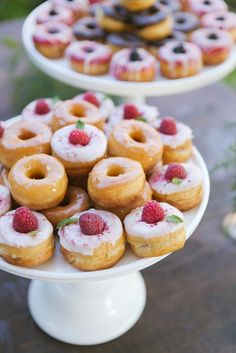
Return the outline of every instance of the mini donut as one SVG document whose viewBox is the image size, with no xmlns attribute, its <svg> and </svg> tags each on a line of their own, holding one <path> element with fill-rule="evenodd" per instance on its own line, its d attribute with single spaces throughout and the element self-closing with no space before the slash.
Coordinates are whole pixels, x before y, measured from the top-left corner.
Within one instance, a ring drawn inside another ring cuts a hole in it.
<svg viewBox="0 0 236 353">
<path fill-rule="evenodd" d="M 110 33 L 107 37 L 107 43 L 113 52 L 126 48 L 130 48 L 145 47 L 145 42 L 136 35 L 133 33 L 127 32 L 124 32 L 120 33 Z"/>
<path fill-rule="evenodd" d="M 227 12 L 217 11 L 215 12 L 209 13 L 202 16 L 201 21 L 203 27 L 211 28 L 215 28 L 226 31 L 231 34 L 235 42 L 236 40 L 236 14 L 232 12 Z"/>
<path fill-rule="evenodd" d="M 22 233 L 15 230 L 13 226 L 13 221 L 16 210 L 13 210 L 0 217 L 0 256 L 7 262 L 17 266 L 30 267 L 34 267 L 44 263 L 52 257 L 54 253 L 55 243 L 53 233 L 53 228 L 49 221 L 45 217 L 45 216 L 37 212 L 33 212 L 33 215 L 37 218 L 38 228 L 32 233 Z"/>
<path fill-rule="evenodd" d="M 109 155 L 115 157 L 124 157 L 132 159 L 140 162 L 145 172 L 146 173 L 150 172 L 157 163 L 161 161 L 163 151 L 163 147 L 160 136 L 157 131 L 146 123 L 139 121 L 132 120 L 124 121 L 115 127 L 112 131 L 108 141 L 108 147 Z"/>
<path fill-rule="evenodd" d="M 25 157 L 17 161 L 11 169 L 8 177 L 11 193 L 14 199 L 21 205 L 28 207 L 33 210 L 41 210 L 55 207 L 61 203 L 64 198 L 66 191 L 68 182 L 64 167 L 58 160 L 51 156 L 43 154 L 38 154 Z"/>
<path fill-rule="evenodd" d="M 200 17 L 207 13 L 218 11 L 226 12 L 228 9 L 228 7 L 224 0 L 188 0 L 187 5 L 189 11 L 195 14 Z"/>
<path fill-rule="evenodd" d="M 171 34 L 173 26 L 172 22 L 172 18 L 168 11 L 165 7 L 156 2 L 153 6 L 143 11 L 132 14 L 132 22 L 137 29 L 137 34 L 142 38 L 148 41 L 163 39 L 164 38 Z"/>
<path fill-rule="evenodd" d="M 52 5 L 55 6 L 61 6 L 73 11 L 75 18 L 78 19 L 82 17 L 86 16 L 89 10 L 89 6 L 87 0 L 51 0 Z"/>
<path fill-rule="evenodd" d="M 56 131 L 52 137 L 51 144 L 52 151 L 52 155 L 60 161 L 64 165 L 67 175 L 74 177 L 86 175 L 91 171 L 95 164 L 106 156 L 107 146 L 107 141 L 105 136 L 103 132 L 94 126 L 89 125 L 85 124 L 82 130 L 77 129 L 75 125 L 70 125 L 60 129 Z M 82 134 L 82 144 L 78 141 L 74 141 L 73 136 L 78 134 L 79 136 Z"/>
<path fill-rule="evenodd" d="M 72 31 L 70 27 L 64 24 L 57 21 L 51 21 L 36 26 L 32 38 L 36 48 L 42 55 L 50 59 L 54 59 L 62 57 L 66 48 L 70 43 L 72 39 Z"/>
<path fill-rule="evenodd" d="M 23 120 L 35 119 L 50 126 L 51 124 L 52 119 L 53 115 L 53 110 L 56 106 L 58 104 L 62 101 L 52 98 L 43 98 L 32 101 L 28 104 L 23 110 L 21 114 L 22 121 Z"/>
<path fill-rule="evenodd" d="M 78 101 L 73 99 L 71 100 L 67 100 L 58 105 L 55 109 L 53 113 L 54 113 L 52 121 L 52 125 L 53 131 L 55 131 L 65 126 L 69 125 L 74 124 L 80 119 L 83 123 L 93 125 L 102 130 L 104 126 L 104 118 L 101 114 L 99 110 L 95 105 L 90 103 L 86 101 Z"/>
<path fill-rule="evenodd" d="M 101 28 L 107 32 L 121 32 L 125 31 L 129 29 L 128 20 L 129 22 L 129 15 L 127 10 L 122 6 L 121 5 L 118 0 L 113 0 L 115 1 L 109 1 L 102 4 L 96 7 L 96 14 L 95 14 L 97 21 Z"/>
<path fill-rule="evenodd" d="M 145 182 L 145 175 L 142 167 L 139 162 L 127 158 L 119 157 L 111 157 L 101 161 L 97 164 L 95 166 L 89 175 L 88 182 L 88 191 L 89 195 L 94 202 L 101 207 L 110 209 L 125 206 L 134 200 L 143 190 Z"/>
<path fill-rule="evenodd" d="M 2 168 L 0 175 L 0 185 L 2 185 L 8 188 L 9 190 L 10 188 L 10 184 L 9 186 L 8 178 L 9 170 L 5 168 Z"/>
<path fill-rule="evenodd" d="M 96 20 L 94 17 L 85 17 L 81 19 L 80 19 L 74 24 L 73 29 L 73 33 L 76 39 L 79 40 L 92 40 L 100 42 L 103 42 L 105 38 L 105 32 L 101 29 Z"/>
<path fill-rule="evenodd" d="M 7 212 L 11 210 L 11 195 L 8 187 L 3 185 L 0 185 L 0 216 L 4 215 Z"/>
<path fill-rule="evenodd" d="M 74 14 L 70 9 L 66 8 L 63 6 L 50 6 L 52 5 L 45 7 L 41 10 L 40 11 L 36 18 L 36 22 L 37 24 L 41 24 L 52 21 L 57 21 L 65 24 L 69 26 L 73 24 L 75 20 L 75 18 Z"/>
<path fill-rule="evenodd" d="M 151 257 L 162 256 L 164 255 L 180 249 L 184 246 L 186 238 L 186 228 L 183 214 L 176 208 L 166 203 L 162 203 L 158 204 L 159 214 L 161 209 L 163 218 L 154 223 L 146 222 L 143 218 L 144 210 L 149 207 L 149 204 L 153 205 L 153 201 L 145 205 L 145 206 L 134 209 L 131 213 L 126 216 L 124 223 L 128 244 L 129 243 L 132 251 L 138 256 L 143 257 Z M 171 221 L 173 219 L 178 219 L 178 223 Z"/>
<path fill-rule="evenodd" d="M 111 63 L 110 69 L 111 75 L 115 77 L 116 79 L 124 81 L 143 82 L 153 81 L 155 79 L 157 70 L 157 63 L 155 57 L 153 56 L 145 50 L 141 48 L 134 48 L 132 49 L 125 49 L 121 50 L 114 54 Z"/>
<path fill-rule="evenodd" d="M 225 61 L 229 56 L 233 47 L 233 38 L 228 32 L 214 28 L 202 28 L 192 33 L 191 39 L 193 43 L 195 43 L 201 49 L 203 57 L 203 61 L 205 65 L 217 65 Z"/>
<path fill-rule="evenodd" d="M 144 0 L 146 1 L 140 0 L 121 0 L 121 4 L 129 11 L 141 11 L 147 9 L 152 6 L 156 3 L 156 0 Z"/>
<path fill-rule="evenodd" d="M 180 11 L 173 14 L 173 27 L 174 31 L 177 31 L 185 33 L 187 35 L 189 35 L 195 30 L 199 27 L 199 21 L 198 17 L 193 14 L 185 12 L 180 12 Z"/>
<path fill-rule="evenodd" d="M 173 79 L 187 77 L 192 76 L 197 74 L 201 71 L 202 67 L 202 54 L 200 49 L 193 43 L 189 43 L 187 42 L 181 43 L 173 41 L 167 43 L 159 49 L 158 57 L 160 64 L 160 68 L 162 75 L 168 78 Z"/>
<path fill-rule="evenodd" d="M 34 154 L 39 154 L 41 153 L 50 154 L 51 151 L 50 144 L 52 133 L 49 127 L 46 125 L 37 121 L 20 121 L 7 128 L 6 128 L 0 141 L 0 161 L 5 167 L 9 169 L 13 166 L 16 161 L 25 156 L 28 156 Z"/>
<path fill-rule="evenodd" d="M 90 201 L 88 196 L 86 192 L 82 188 L 75 186 L 69 186 L 66 193 L 65 198 L 62 203 L 62 204 L 54 208 L 48 209 L 43 211 L 43 213 L 55 228 L 58 224 L 61 221 L 65 219 L 70 218 L 76 213 L 89 209 L 90 205 Z"/>
<path fill-rule="evenodd" d="M 172 12 L 180 11 L 181 9 L 181 4 L 179 0 L 159 0 L 159 3 L 163 6 L 168 10 Z"/>
<path fill-rule="evenodd" d="M 148 49 L 152 55 L 153 55 L 156 57 L 158 56 L 158 52 L 159 48 L 166 44 L 167 42 L 174 41 L 182 42 L 186 41 L 186 35 L 182 32 L 177 31 L 173 31 L 170 35 L 165 38 L 161 40 L 152 41 L 148 42 Z"/>
<path fill-rule="evenodd" d="M 77 222 L 67 225 L 60 229 L 58 233 L 60 238 L 61 252 L 67 261 L 73 266 L 80 269 L 90 271 L 99 270 L 111 267 L 120 260 L 125 251 L 125 237 L 122 224 L 119 218 L 110 212 L 100 210 L 90 209 L 90 210 L 78 213 L 73 216 L 73 219 L 78 219 Z M 99 220 L 99 223 L 102 223 L 102 228 L 90 234 L 86 231 L 86 218 L 92 219 L 90 218 L 92 217 Z"/>
<path fill-rule="evenodd" d="M 202 175 L 200 169 L 192 163 L 176 163 L 170 164 L 159 167 L 151 176 L 149 182 L 153 192 L 153 196 L 157 201 L 162 202 L 166 202 L 176 207 L 182 211 L 187 211 L 197 206 L 201 202 L 203 194 L 202 181 Z M 184 176 L 180 178 L 178 173 L 172 172 L 173 176 L 170 180 L 169 174 L 167 174 L 168 170 L 173 167 L 178 168 L 184 169 Z"/>
<path fill-rule="evenodd" d="M 80 42 L 74 42 L 67 48 L 66 55 L 68 59 L 73 70 L 77 72 L 89 75 L 103 75 L 109 71 L 109 65 L 112 57 L 112 53 L 109 47 L 101 43 L 96 42 L 92 41 L 82 41 Z"/>
</svg>

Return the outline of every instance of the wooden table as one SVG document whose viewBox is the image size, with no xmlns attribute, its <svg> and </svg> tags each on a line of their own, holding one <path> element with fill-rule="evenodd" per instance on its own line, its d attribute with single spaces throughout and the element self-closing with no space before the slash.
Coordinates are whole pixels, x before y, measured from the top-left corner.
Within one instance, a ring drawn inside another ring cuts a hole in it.
<svg viewBox="0 0 236 353">
<path fill-rule="evenodd" d="M 233 173 L 221 171 L 212 177 L 212 185 L 210 203 L 204 218 L 197 230 L 184 249 L 172 255 L 160 263 L 144 271 L 143 274 L 147 285 L 148 295 L 146 308 L 139 322 L 126 334 L 113 342 L 93 347 L 79 347 L 66 345 L 47 336 L 32 321 L 27 306 L 27 290 L 29 281 L 0 271 L 0 353 L 75 353 L 79 352 L 100 353 L 123 353 L 127 352 L 144 353 L 230 353 L 236 352 L 236 244 L 222 234 L 221 226 L 222 218 L 231 208 L 231 198 L 230 185 L 233 179 Z M 236 104 L 235 92 L 220 83 L 198 91 L 182 95 L 150 100 L 153 104 L 158 104 L 161 114 L 172 115 L 192 126 L 195 134 L 195 142 L 210 168 L 223 157 L 223 152 L 234 138 L 236 129 L 227 127 L 227 124 L 235 121 Z M 9 118 L 14 111 L 10 98 L 12 84 L 6 72 L 6 63 L 9 57 L 9 51 L 1 48 L 0 69 L 0 119 Z M 20 22 L 1 24 L 0 32 L 20 38 Z"/>
</svg>

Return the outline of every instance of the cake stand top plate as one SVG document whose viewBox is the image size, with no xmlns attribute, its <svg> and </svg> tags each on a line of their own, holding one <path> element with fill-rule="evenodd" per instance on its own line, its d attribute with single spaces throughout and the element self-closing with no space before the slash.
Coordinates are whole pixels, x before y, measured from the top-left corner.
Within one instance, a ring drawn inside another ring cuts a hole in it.
<svg viewBox="0 0 236 353">
<path fill-rule="evenodd" d="M 35 19 L 40 10 L 48 6 L 47 1 L 34 10 L 30 14 L 26 19 L 23 26 L 22 35 L 24 47 L 33 63 L 40 69 L 48 75 L 67 84 L 78 88 L 89 89 L 95 89 L 111 95 L 126 96 L 130 97 L 141 96 L 145 97 L 150 96 L 160 96 L 181 93 L 203 87 L 220 80 L 232 71 L 236 66 L 236 47 L 232 52 L 229 58 L 223 63 L 217 66 L 204 68 L 201 73 L 195 76 L 180 79 L 170 80 L 164 78 L 158 73 L 156 81 L 144 83 L 124 82 L 113 79 L 110 75 L 96 76 L 91 76 L 78 73 L 72 70 L 69 65 L 68 60 L 64 59 L 60 59 L 52 60 L 45 57 L 36 49 L 32 40 L 32 36 L 35 26 Z"/>
<path fill-rule="evenodd" d="M 25 268 L 9 264 L 0 258 L 0 269 L 13 274 L 28 278 L 51 281 L 64 282 L 76 282 L 100 280 L 122 275 L 141 270 L 154 264 L 160 261 L 170 254 L 164 256 L 152 258 L 139 258 L 136 256 L 128 249 L 122 259 L 113 267 L 109 269 L 97 271 L 87 272 L 81 271 L 74 268 L 68 263 L 64 259 L 59 250 L 59 244 L 57 244 L 55 255 L 51 260 L 44 264 L 35 268 Z M 209 177 L 206 165 L 198 150 L 194 147 L 193 151 L 192 162 L 198 166 L 201 170 L 203 175 L 203 200 L 199 206 L 189 211 L 184 213 L 187 226 L 187 239 L 191 236 L 200 222 L 206 209 L 209 197 L 210 187 Z M 6 122 L 6 126 L 20 119 L 20 117 L 16 117 Z"/>
</svg>

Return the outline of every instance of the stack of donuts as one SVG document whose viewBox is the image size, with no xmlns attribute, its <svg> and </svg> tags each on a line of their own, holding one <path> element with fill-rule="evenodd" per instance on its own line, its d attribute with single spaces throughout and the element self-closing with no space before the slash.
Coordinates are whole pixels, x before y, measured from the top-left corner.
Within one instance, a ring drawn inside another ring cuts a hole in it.
<svg viewBox="0 0 236 353">
<path fill-rule="evenodd" d="M 38 10 L 36 17 L 36 26 L 33 33 L 33 41 L 37 49 L 45 56 L 52 59 L 65 57 L 73 70 L 88 75 L 99 75 L 110 74 L 113 78 L 124 81 L 142 82 L 153 81 L 162 76 L 169 79 L 181 78 L 196 75 L 201 71 L 204 65 L 218 65 L 225 61 L 230 54 L 236 39 L 236 14 L 228 11 L 227 4 L 222 0 L 107 0 L 100 3 L 81 8 L 81 0 L 49 0 L 42 10 Z"/>
<path fill-rule="evenodd" d="M 56 241 L 60 243 L 61 254 L 73 266 L 82 270 L 97 270 L 111 267 L 118 262 L 125 252 L 128 243 L 135 254 L 141 257 L 160 256 L 184 247 L 186 231 L 183 211 L 191 210 L 201 202 L 203 191 L 201 170 L 189 160 L 192 154 L 192 131 L 188 126 L 170 117 L 159 118 L 158 108 L 144 104 L 125 104 L 115 107 L 112 100 L 101 93 L 85 92 L 69 100 L 39 99 L 28 104 L 17 119 L 3 123 L 0 127 L 0 161 L 2 165 L 0 179 L 0 256 L 11 264 L 28 267 L 38 266 L 53 257 Z"/>
</svg>

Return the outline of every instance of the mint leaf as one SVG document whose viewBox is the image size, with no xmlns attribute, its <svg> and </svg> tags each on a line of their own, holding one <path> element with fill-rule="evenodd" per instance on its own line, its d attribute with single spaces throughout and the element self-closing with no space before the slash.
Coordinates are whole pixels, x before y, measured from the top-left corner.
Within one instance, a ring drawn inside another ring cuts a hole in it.
<svg viewBox="0 0 236 353">
<path fill-rule="evenodd" d="M 178 178 L 176 178 L 176 177 L 172 179 L 171 182 L 176 185 L 180 185 L 182 183 L 182 179 Z"/>
<path fill-rule="evenodd" d="M 53 105 L 57 103 L 60 99 L 60 97 L 59 96 L 55 96 L 51 98 Z"/>
<path fill-rule="evenodd" d="M 37 233 L 36 229 L 35 231 L 30 231 L 32 232 L 26 233 L 30 236 L 35 236 Z"/>
<path fill-rule="evenodd" d="M 78 120 L 76 124 L 76 128 L 79 129 L 83 130 L 85 125 L 81 120 Z"/>
<path fill-rule="evenodd" d="M 143 118 L 145 117 L 140 116 L 140 117 L 135 118 L 135 120 L 142 121 L 147 123 L 147 119 Z"/>
<path fill-rule="evenodd" d="M 179 223 L 183 223 L 183 220 L 179 217 L 175 215 L 170 215 L 172 216 L 168 216 L 166 219 L 168 223 L 174 223 L 178 224 Z"/>
<path fill-rule="evenodd" d="M 78 222 L 78 218 L 68 218 L 66 219 L 65 219 L 59 222 L 56 228 L 57 229 L 63 228 L 65 226 L 69 224 L 70 224 Z"/>
</svg>

